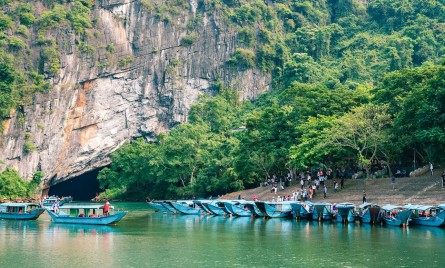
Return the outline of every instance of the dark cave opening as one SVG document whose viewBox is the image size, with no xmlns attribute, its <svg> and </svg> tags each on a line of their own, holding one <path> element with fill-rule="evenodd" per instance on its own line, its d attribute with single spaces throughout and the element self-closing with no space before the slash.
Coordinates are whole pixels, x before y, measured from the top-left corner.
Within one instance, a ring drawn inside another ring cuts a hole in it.
<svg viewBox="0 0 445 268">
<path fill-rule="evenodd" d="M 64 196 L 72 196 L 74 201 L 88 201 L 95 197 L 97 193 L 100 193 L 99 182 L 97 178 L 99 172 L 102 168 L 87 172 L 81 175 L 62 182 L 50 187 L 48 194 L 49 196 L 54 195 L 61 197 Z"/>
</svg>

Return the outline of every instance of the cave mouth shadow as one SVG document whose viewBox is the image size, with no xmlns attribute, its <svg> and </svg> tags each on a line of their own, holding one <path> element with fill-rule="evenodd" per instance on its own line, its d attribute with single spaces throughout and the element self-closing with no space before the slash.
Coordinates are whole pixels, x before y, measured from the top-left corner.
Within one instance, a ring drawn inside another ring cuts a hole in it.
<svg viewBox="0 0 445 268">
<path fill-rule="evenodd" d="M 55 195 L 60 197 L 65 196 L 72 196 L 74 201 L 89 201 L 96 196 L 96 194 L 100 193 L 99 182 L 97 178 L 98 174 L 102 168 L 100 168 L 85 173 L 78 176 L 62 182 L 50 187 L 48 194 L 50 196 Z"/>
</svg>

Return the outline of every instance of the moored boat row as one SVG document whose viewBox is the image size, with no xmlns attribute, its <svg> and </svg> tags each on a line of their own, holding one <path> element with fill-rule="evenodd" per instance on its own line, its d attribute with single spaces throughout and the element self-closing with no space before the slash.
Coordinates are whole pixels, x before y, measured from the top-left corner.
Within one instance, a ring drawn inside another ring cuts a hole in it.
<svg viewBox="0 0 445 268">
<path fill-rule="evenodd" d="M 364 203 L 357 207 L 352 203 L 347 202 L 336 204 L 321 202 L 314 203 L 310 202 L 288 201 L 276 202 L 233 200 L 194 200 L 192 201 L 157 201 L 148 203 L 152 208 L 165 213 L 171 212 L 176 214 L 197 215 L 201 215 L 205 214 L 218 216 L 223 215 L 229 216 L 244 217 L 291 218 L 321 221 L 335 221 L 345 223 L 351 223 L 357 220 L 363 223 L 372 224 L 384 224 L 396 226 L 405 226 L 411 224 L 415 225 L 438 226 L 445 226 L 445 204 L 436 206 L 404 205 L 406 206 L 390 205 L 381 206 L 371 203 Z"/>
</svg>

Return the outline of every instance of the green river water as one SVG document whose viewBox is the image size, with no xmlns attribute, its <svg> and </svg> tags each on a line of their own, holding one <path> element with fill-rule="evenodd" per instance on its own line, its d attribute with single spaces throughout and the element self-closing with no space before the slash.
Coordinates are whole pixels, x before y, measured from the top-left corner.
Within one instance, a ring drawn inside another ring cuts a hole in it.
<svg viewBox="0 0 445 268">
<path fill-rule="evenodd" d="M 115 207 L 130 211 L 127 216 L 116 225 L 106 226 L 58 224 L 52 223 L 49 216 L 45 213 L 36 221 L 16 221 L 0 220 L 0 267 L 195 267 L 445 267 L 445 228 L 422 228 L 411 226 L 405 228 L 382 226 L 372 226 L 358 223 L 345 225 L 338 223 L 299 222 L 287 219 L 235 218 L 217 216 L 185 216 L 156 213 L 144 203 L 112 203 Z"/>
</svg>

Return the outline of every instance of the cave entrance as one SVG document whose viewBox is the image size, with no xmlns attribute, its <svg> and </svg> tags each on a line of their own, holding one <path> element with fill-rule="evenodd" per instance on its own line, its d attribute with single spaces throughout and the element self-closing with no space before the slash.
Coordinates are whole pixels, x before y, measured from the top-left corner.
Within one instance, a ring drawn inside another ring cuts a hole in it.
<svg viewBox="0 0 445 268">
<path fill-rule="evenodd" d="M 99 171 L 103 168 L 100 168 L 83 174 L 57 184 L 50 187 L 48 194 L 50 196 L 55 195 L 60 197 L 65 196 L 72 196 L 74 201 L 89 201 L 96 196 L 96 194 L 101 192 L 99 186 L 99 182 L 97 178 Z"/>
</svg>

